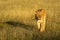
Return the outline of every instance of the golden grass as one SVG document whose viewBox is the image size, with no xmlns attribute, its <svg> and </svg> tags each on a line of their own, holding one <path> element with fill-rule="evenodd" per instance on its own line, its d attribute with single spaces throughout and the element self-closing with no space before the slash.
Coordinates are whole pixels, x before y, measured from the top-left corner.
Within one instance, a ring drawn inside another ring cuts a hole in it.
<svg viewBox="0 0 60 40">
<path fill-rule="evenodd" d="M 43 1 L 43 0 L 34 0 L 32 1 L 32 0 L 0 0 L 0 28 L 2 29 L 0 30 L 0 38 L 1 40 L 29 40 L 30 39 L 30 40 L 40 40 L 41 38 L 42 40 L 50 40 L 51 39 L 51 40 L 58 40 L 60 36 L 59 35 L 60 35 L 60 27 L 59 26 L 60 26 L 60 23 L 59 22 L 60 22 L 60 16 L 59 16 L 60 14 L 59 13 L 60 13 L 60 9 L 59 9 L 59 6 L 60 4 L 59 4 L 60 2 L 55 0 L 49 0 L 49 1 L 46 1 L 46 0 Z M 36 10 L 40 8 L 46 9 L 46 12 L 47 12 L 47 19 L 46 19 L 46 31 L 44 33 L 40 33 L 37 31 L 37 29 L 33 29 L 31 28 L 32 30 L 27 30 L 27 29 L 25 29 L 25 27 L 28 27 L 23 25 L 24 27 L 23 28 L 21 28 L 22 26 L 20 26 L 18 27 L 18 26 L 15 27 L 15 26 L 11 26 L 9 24 L 1 24 L 1 23 L 3 23 L 8 21 L 19 22 L 27 25 L 30 25 L 29 28 L 30 28 L 31 25 L 33 25 L 33 28 L 35 27 L 37 28 L 36 26 L 36 21 L 34 17 L 34 14 Z M 5 26 L 7 26 L 6 28 Z M 12 27 L 14 27 L 12 28 Z M 32 33 L 30 34 L 30 33 Z M 56 3 L 55 3 L 56 2 Z M 56 5 L 55 5 L 56 4 Z M 16 33 L 16 34 L 15 34 Z M 22 34 L 22 35 L 21 35 Z M 4 39 L 3 39 L 4 38 Z"/>
</svg>

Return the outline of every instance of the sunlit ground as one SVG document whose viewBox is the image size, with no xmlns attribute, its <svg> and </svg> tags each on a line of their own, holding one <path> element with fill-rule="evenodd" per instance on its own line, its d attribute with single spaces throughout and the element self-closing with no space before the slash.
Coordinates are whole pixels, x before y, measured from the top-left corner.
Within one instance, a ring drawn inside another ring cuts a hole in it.
<svg viewBox="0 0 60 40">
<path fill-rule="evenodd" d="M 0 0 L 0 40 L 60 40 L 60 26 L 59 28 L 60 24 L 60 16 L 59 12 L 60 14 L 60 10 L 59 7 L 60 9 L 59 2 L 60 4 L 59 0 L 58 1 L 56 0 L 48 0 L 50 1 L 43 0 L 32 0 L 34 1 L 30 0 Z M 46 19 L 46 30 L 43 32 L 39 32 L 37 29 L 36 21 L 34 15 L 34 14 L 37 9 L 41 8 L 45 9 L 47 14 Z"/>
</svg>

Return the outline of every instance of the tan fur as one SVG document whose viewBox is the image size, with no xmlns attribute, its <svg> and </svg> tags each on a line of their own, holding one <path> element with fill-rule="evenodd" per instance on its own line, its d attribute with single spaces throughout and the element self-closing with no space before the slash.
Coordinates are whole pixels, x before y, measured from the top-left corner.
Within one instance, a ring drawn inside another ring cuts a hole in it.
<svg viewBox="0 0 60 40">
<path fill-rule="evenodd" d="M 40 16 L 41 18 L 40 22 L 39 20 L 37 21 L 38 31 L 40 29 L 41 32 L 45 31 L 45 27 L 46 15 L 46 11 L 44 10 L 40 11 L 42 12 L 36 11 L 36 15 L 38 15 L 38 19 Z M 41 26 L 40 28 L 39 21 L 41 25 Z"/>
</svg>

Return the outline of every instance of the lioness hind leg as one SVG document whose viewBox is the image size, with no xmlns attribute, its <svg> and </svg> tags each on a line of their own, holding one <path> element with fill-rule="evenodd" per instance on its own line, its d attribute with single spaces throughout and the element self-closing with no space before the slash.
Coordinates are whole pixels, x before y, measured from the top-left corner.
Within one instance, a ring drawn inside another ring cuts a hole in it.
<svg viewBox="0 0 60 40">
<path fill-rule="evenodd" d="M 41 25 L 41 31 L 40 29 L 41 32 L 45 31 L 45 21 L 46 21 L 44 17 L 42 24 L 41 23 L 42 27 Z"/>
</svg>

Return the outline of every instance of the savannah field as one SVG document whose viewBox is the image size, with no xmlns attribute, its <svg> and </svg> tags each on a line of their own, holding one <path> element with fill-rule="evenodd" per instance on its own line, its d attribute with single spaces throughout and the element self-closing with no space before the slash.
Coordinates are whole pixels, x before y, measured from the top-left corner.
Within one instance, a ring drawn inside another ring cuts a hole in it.
<svg viewBox="0 0 60 40">
<path fill-rule="evenodd" d="M 0 0 L 0 40 L 60 40 L 60 6 L 59 3 L 60 5 L 60 0 Z M 36 25 L 37 27 L 36 22 L 34 15 L 34 14 L 37 9 L 45 9 L 47 14 L 46 19 L 46 30 L 44 32 L 40 32 L 38 31 Z"/>
</svg>

